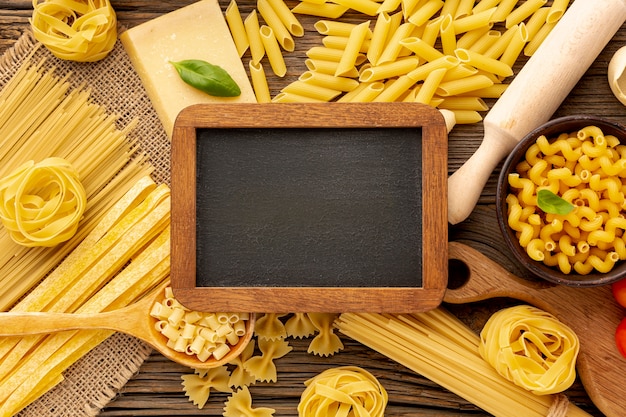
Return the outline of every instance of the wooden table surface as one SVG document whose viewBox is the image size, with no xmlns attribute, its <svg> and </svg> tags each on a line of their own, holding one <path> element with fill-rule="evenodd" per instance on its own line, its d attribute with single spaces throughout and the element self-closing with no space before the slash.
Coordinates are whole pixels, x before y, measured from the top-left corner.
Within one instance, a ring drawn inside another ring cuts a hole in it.
<svg viewBox="0 0 626 417">
<path fill-rule="evenodd" d="M 307 354 L 308 340 L 293 341 L 294 350 L 276 363 L 279 371 L 277 383 L 259 383 L 250 388 L 255 407 L 270 407 L 276 409 L 275 416 L 295 416 L 298 402 L 305 380 L 330 367 L 344 365 L 354 365 L 363 367 L 376 375 L 389 392 L 388 416 L 485 416 L 489 415 L 472 404 L 377 353 L 344 337 L 345 350 L 333 356 L 325 358 Z M 181 375 L 190 372 L 157 354 L 153 354 L 142 366 L 139 373 L 129 381 L 116 398 L 102 411 L 101 416 L 221 415 L 226 394 L 212 393 L 207 406 L 201 410 L 188 401 L 182 390 Z M 626 123 L 626 109 L 612 96 L 606 80 L 607 65 L 613 53 L 626 42 L 626 26 L 623 26 L 558 110 L 555 116 L 577 114 L 600 115 Z M 449 228 L 449 240 L 468 243 L 519 276 L 528 277 L 521 266 L 512 261 L 502 243 L 495 219 L 495 183 L 499 169 L 495 170 L 483 192 L 478 205 L 467 220 Z M 188 4 L 193 0 L 113 0 L 112 4 L 122 25 L 130 27 Z M 30 27 L 28 22 L 32 8 L 31 0 L 0 0 L 0 54 L 10 47 Z M 482 124 L 457 126 L 449 136 L 449 173 L 454 172 L 475 150 L 482 140 Z M 475 329 L 479 329 L 490 314 L 500 307 L 510 304 L 513 300 L 494 300 L 471 305 L 446 306 Z M 284 80 L 270 80 L 273 93 L 297 77 L 304 69 L 302 56 L 307 44 L 302 42 L 297 51 L 288 58 L 289 71 Z M 567 393 L 571 401 L 595 416 L 602 416 L 588 398 L 581 384 L 578 380 Z M 312 23 L 318 19 L 304 19 L 307 33 L 313 33 Z M 238 1 L 243 12 L 249 11 L 245 5 L 253 2 Z M 614 381 L 619 385 L 625 381 Z M 222 0 L 223 7 L 228 3 Z"/>
</svg>

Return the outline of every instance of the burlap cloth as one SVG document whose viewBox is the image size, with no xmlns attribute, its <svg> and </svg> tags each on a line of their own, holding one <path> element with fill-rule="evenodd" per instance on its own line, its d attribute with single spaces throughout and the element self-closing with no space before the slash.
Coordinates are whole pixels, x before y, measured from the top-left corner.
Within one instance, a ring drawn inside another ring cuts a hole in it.
<svg viewBox="0 0 626 417">
<path fill-rule="evenodd" d="M 130 135 L 136 137 L 144 151 L 149 155 L 155 168 L 154 181 L 169 183 L 170 178 L 169 161 L 169 140 L 129 59 L 119 41 L 110 55 L 98 63 L 76 63 L 57 59 L 36 41 L 29 31 L 22 35 L 15 45 L 0 58 L 0 90 L 7 83 L 22 63 L 32 54 L 32 62 L 38 62 L 45 57 L 44 68 L 54 68 L 57 75 L 71 74 L 69 80 L 74 88 L 90 88 L 93 101 L 105 107 L 109 113 L 119 115 L 119 128 L 136 119 L 140 122 Z M 151 352 L 151 348 L 141 341 L 129 336 L 116 333 L 73 365 L 64 375 L 65 380 L 19 414 L 20 416 L 63 417 L 95 416 L 119 391 L 136 372 Z"/>
</svg>

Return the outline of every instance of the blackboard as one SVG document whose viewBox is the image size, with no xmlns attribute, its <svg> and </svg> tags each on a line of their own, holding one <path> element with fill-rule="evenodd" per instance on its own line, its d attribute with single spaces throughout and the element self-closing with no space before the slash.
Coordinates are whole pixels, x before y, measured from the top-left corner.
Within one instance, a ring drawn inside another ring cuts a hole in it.
<svg viewBox="0 0 626 417">
<path fill-rule="evenodd" d="M 445 124 L 436 110 L 417 104 L 369 104 L 324 103 L 326 105 L 200 105 L 183 111 L 177 120 L 172 141 L 172 286 L 177 297 L 183 304 L 204 310 L 271 311 L 421 311 L 435 306 L 441 300 L 447 279 L 446 165 Z"/>
</svg>

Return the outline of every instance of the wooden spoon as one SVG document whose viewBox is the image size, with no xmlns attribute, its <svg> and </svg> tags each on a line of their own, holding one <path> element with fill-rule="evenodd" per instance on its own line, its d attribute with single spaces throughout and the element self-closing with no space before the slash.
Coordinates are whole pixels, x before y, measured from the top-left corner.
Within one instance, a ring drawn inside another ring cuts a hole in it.
<svg viewBox="0 0 626 417">
<path fill-rule="evenodd" d="M 580 343 L 580 350 L 577 362 L 578 374 L 589 396 L 596 406 L 608 417 L 623 417 L 626 406 L 626 386 L 623 382 L 626 371 L 626 359 L 620 355 L 615 345 L 614 334 L 617 326 L 626 313 L 615 301 L 612 295 L 610 286 L 583 288 L 560 286 L 541 281 L 530 281 L 517 277 L 475 249 L 458 242 L 449 242 L 450 277 L 449 286 L 444 296 L 444 302 L 456 304 L 472 302 L 498 297 L 506 297 L 524 301 L 552 314 L 572 329 L 578 336 Z M 455 274 L 463 276 L 467 280 L 457 287 Z"/>
<path fill-rule="evenodd" d="M 126 307 L 108 312 L 98 313 L 61 313 L 39 312 L 0 312 L 0 336 L 20 336 L 51 333 L 70 330 L 95 329 L 107 329 L 125 333 L 143 340 L 170 360 L 194 369 L 206 369 L 218 367 L 231 361 L 243 351 L 254 333 L 255 315 L 251 314 L 250 318 L 246 323 L 246 333 L 230 351 L 226 356 L 218 360 L 212 357 L 203 362 L 194 355 L 178 352 L 167 346 L 167 338 L 158 332 L 155 328 L 156 319 L 150 316 L 150 312 L 154 303 L 163 299 L 163 291 L 169 284 L 169 279 L 141 300 Z"/>
</svg>

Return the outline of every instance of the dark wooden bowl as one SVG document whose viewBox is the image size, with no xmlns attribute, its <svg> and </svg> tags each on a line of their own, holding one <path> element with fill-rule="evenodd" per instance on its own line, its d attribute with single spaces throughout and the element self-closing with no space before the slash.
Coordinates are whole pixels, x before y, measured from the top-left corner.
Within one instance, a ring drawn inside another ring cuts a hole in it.
<svg viewBox="0 0 626 417">
<path fill-rule="evenodd" d="M 509 173 L 514 172 L 518 163 L 524 160 L 526 151 L 536 140 L 539 136 L 544 135 L 549 139 L 555 138 L 558 134 L 574 132 L 586 126 L 593 125 L 601 128 L 604 133 L 616 136 L 622 143 L 626 143 L 626 128 L 618 123 L 606 119 L 583 115 L 563 117 L 549 121 L 531 132 L 519 142 L 505 161 L 498 180 L 496 197 L 498 222 L 506 243 L 518 261 L 533 274 L 549 282 L 570 286 L 587 287 L 606 285 L 626 277 L 626 261 L 619 261 L 609 273 L 593 272 L 584 276 L 574 272 L 567 275 L 555 267 L 548 266 L 541 262 L 531 259 L 524 248 L 520 245 L 513 229 L 509 227 L 507 220 L 507 212 L 506 197 L 510 191 L 508 180 Z"/>
</svg>

